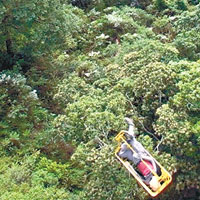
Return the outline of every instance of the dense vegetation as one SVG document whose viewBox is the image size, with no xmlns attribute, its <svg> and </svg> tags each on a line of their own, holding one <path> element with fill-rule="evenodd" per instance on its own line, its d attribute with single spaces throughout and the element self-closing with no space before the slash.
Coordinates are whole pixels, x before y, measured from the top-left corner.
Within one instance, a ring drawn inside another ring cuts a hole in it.
<svg viewBox="0 0 200 200">
<path fill-rule="evenodd" d="M 138 139 L 173 176 L 173 184 L 161 195 L 157 199 L 168 200 L 199 199 L 200 173 L 200 68 L 200 7 L 199 0 L 91 0 L 0 0 L 0 7 L 0 160 L 0 200 L 7 200 L 67 200 L 125 200 L 151 199 L 137 183 L 117 161 L 114 156 L 115 143 L 114 136 L 122 129 L 127 129 L 124 119 L 125 115 L 134 119 L 137 130 Z"/>
</svg>

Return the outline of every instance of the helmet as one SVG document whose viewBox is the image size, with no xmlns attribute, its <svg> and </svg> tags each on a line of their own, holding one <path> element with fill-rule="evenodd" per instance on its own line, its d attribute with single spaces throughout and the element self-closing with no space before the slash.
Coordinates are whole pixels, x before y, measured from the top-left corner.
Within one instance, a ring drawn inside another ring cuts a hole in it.
<svg viewBox="0 0 200 200">
<path fill-rule="evenodd" d="M 158 190 L 159 188 L 160 186 L 161 188 L 161 185 L 155 176 L 153 176 L 150 182 L 149 181 L 150 187 L 154 192 Z"/>
</svg>

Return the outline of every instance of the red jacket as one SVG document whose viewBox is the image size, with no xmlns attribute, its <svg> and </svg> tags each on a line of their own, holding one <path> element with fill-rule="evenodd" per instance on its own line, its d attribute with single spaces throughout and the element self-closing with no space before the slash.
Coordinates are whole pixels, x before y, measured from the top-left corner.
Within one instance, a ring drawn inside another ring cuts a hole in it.
<svg viewBox="0 0 200 200">
<path fill-rule="evenodd" d="M 143 176 L 147 176 L 150 172 L 151 173 L 150 169 L 141 161 L 140 162 L 137 166 L 140 171 L 141 172 Z M 153 166 L 151 162 L 145 160 L 145 162 L 153 171 Z"/>
</svg>

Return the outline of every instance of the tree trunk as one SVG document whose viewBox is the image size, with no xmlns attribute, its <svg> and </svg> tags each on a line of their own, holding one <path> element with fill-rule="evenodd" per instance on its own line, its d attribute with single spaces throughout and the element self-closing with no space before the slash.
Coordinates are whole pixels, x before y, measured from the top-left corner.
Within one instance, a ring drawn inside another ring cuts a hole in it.
<svg viewBox="0 0 200 200">
<path fill-rule="evenodd" d="M 14 54 L 12 50 L 12 41 L 9 37 L 6 41 L 7 54 L 11 56 L 12 58 L 14 55 Z"/>
</svg>

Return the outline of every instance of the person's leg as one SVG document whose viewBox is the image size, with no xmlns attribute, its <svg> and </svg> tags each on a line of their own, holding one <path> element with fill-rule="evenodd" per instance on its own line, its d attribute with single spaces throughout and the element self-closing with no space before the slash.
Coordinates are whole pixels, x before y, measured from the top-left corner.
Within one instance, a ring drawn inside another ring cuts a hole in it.
<svg viewBox="0 0 200 200">
<path fill-rule="evenodd" d="M 135 137 L 134 131 L 135 127 L 134 128 L 133 120 L 129 118 L 126 117 L 125 120 L 129 127 L 128 130 L 128 132 L 131 136 Z"/>
<path fill-rule="evenodd" d="M 125 120 L 128 125 L 130 125 L 134 126 L 133 121 L 133 120 L 127 117 L 125 117 Z"/>
</svg>

